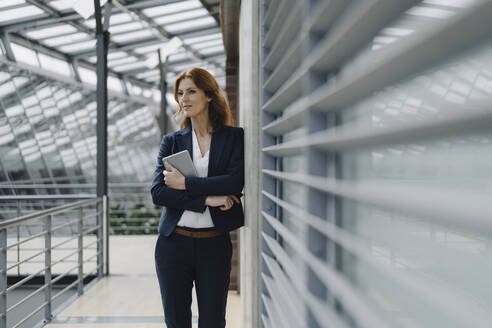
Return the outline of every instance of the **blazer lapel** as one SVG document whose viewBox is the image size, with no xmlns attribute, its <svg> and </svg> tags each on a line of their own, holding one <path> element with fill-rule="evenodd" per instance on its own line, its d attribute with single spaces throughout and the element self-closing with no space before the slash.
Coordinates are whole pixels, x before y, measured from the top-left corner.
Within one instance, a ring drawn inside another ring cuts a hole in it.
<svg viewBox="0 0 492 328">
<path fill-rule="evenodd" d="M 212 134 L 209 156 L 208 172 L 208 176 L 214 176 L 216 171 L 217 165 L 218 165 L 222 149 L 225 141 L 224 128 L 221 129 Z"/>
<path fill-rule="evenodd" d="M 177 141 L 178 141 L 178 151 L 181 151 L 186 149 L 189 153 L 192 160 L 193 158 L 192 136 L 191 129 L 191 125 L 189 125 L 183 129 L 180 134 L 180 136 Z"/>
</svg>

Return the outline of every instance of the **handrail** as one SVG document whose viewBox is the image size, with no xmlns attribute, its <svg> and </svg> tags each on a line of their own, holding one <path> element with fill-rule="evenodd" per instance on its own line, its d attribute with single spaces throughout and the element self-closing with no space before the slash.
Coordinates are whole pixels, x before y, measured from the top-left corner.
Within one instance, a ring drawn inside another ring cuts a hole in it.
<svg viewBox="0 0 492 328">
<path fill-rule="evenodd" d="M 97 196 L 93 194 L 63 194 L 61 195 L 18 195 L 4 196 L 0 196 L 0 200 L 12 201 L 29 200 L 62 200 L 85 199 L 93 199 Z"/>
<path fill-rule="evenodd" d="M 104 233 L 103 227 L 108 224 L 107 218 L 107 196 L 99 197 L 90 195 L 89 199 L 84 199 L 11 219 L 0 221 L 0 328 L 6 327 L 8 313 L 38 294 L 44 291 L 44 303 L 22 318 L 12 327 L 19 327 L 44 308 L 44 323 L 51 321 L 53 313 L 52 307 L 53 301 L 76 286 L 78 295 L 82 294 L 87 287 L 83 283 L 88 274 L 84 275 L 84 263 L 96 263 L 97 280 L 102 277 L 107 253 L 103 247 L 107 242 L 108 235 Z M 7 294 L 40 275 L 44 270 L 44 284 L 35 291 L 9 307 L 7 305 Z M 17 243 L 7 246 L 9 227 L 19 227 L 23 224 L 36 220 L 42 222 L 43 232 L 28 236 L 23 240 L 19 240 L 19 229 L 17 229 Z M 43 244 L 36 252 L 21 260 L 18 255 L 16 261 L 9 261 L 7 250 L 17 246 L 19 255 L 19 245 L 40 237 Z M 8 286 L 7 274 L 10 269 L 18 268 L 25 263 L 36 263 L 41 264 L 43 268 L 36 268 L 34 272 L 16 282 L 12 286 Z M 55 295 L 51 295 L 54 285 L 75 271 L 77 271 L 75 280 Z M 63 236 L 64 240 L 53 243 L 53 232 L 73 225 L 77 225 L 75 233 L 71 232 L 68 236 Z M 65 254 L 60 258 L 54 259 L 53 253 L 58 251 L 65 245 L 74 240 L 78 240 L 76 248 L 63 248 L 63 250 L 70 250 L 69 254 Z M 96 231 L 96 239 L 84 247 L 84 237 Z M 60 274 L 53 272 L 54 265 L 77 263 L 69 269 L 59 266 Z M 55 215 L 66 213 L 77 218 L 73 219 L 63 217 L 63 222 L 56 221 Z M 92 256 L 84 258 L 84 250 L 96 250 Z M 35 260 L 44 254 L 44 260 Z M 89 222 L 89 225 L 85 226 L 83 222 Z M 88 247 L 96 244 L 95 248 Z M 84 212 L 84 208 L 91 210 Z M 78 194 L 73 196 L 80 198 Z M 94 224 L 93 218 L 97 219 Z"/>
<path fill-rule="evenodd" d="M 81 184 L 0 184 L 0 189 L 41 189 L 39 188 L 48 189 L 54 189 L 59 188 L 57 189 L 76 188 L 96 188 L 96 184 L 87 184 L 89 183 Z M 142 187 L 146 187 L 150 188 L 150 183 L 108 183 L 108 187 L 113 188 L 125 188 Z"/>
<path fill-rule="evenodd" d="M 53 215 L 71 209 L 96 203 L 102 200 L 102 198 L 94 198 L 87 200 L 83 200 L 65 205 L 58 206 L 53 208 L 37 212 L 37 213 L 25 215 L 20 217 L 3 221 L 0 222 L 0 230 L 4 229 L 26 222 L 49 215 Z"/>
</svg>

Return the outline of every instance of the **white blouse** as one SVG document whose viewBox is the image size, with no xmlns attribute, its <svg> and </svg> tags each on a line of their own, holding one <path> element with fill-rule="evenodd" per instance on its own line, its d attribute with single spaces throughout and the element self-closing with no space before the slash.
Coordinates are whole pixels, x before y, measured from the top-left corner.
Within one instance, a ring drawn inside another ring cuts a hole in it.
<svg viewBox="0 0 492 328">
<path fill-rule="evenodd" d="M 179 226 L 183 226 L 193 228 L 205 228 L 214 227 L 208 206 L 206 210 L 202 213 L 186 210 L 183 213 L 180 219 L 177 224 Z M 193 162 L 196 168 L 199 177 L 208 177 L 209 150 L 202 158 L 197 138 L 193 128 L 192 130 L 193 148 Z"/>
</svg>

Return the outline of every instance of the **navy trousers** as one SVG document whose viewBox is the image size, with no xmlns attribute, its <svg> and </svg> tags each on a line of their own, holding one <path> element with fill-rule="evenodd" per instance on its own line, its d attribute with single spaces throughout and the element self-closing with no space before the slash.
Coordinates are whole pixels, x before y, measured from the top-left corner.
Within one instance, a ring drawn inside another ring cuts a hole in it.
<svg viewBox="0 0 492 328">
<path fill-rule="evenodd" d="M 156 269 L 159 283 L 167 328 L 192 328 L 192 317 L 191 308 L 193 283 L 195 283 L 199 314 L 198 328 L 221 328 L 225 327 L 226 304 L 230 278 L 232 251 L 232 246 L 229 233 L 210 238 L 192 238 L 173 233 L 168 237 L 159 234 L 156 245 L 155 252 Z M 185 228 L 191 231 L 204 230 Z"/>
</svg>

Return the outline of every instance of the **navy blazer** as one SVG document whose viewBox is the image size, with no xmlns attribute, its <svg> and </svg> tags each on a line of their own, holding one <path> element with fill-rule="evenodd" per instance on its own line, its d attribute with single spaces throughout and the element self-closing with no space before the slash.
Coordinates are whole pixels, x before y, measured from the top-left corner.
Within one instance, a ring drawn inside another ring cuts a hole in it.
<svg viewBox="0 0 492 328">
<path fill-rule="evenodd" d="M 225 126 L 212 134 L 209 154 L 208 177 L 185 177 L 186 190 L 179 190 L 168 187 L 164 182 L 163 170 L 165 169 L 162 158 L 186 149 L 193 159 L 192 138 L 191 124 L 183 129 L 164 136 L 161 143 L 151 189 L 151 193 L 154 204 L 164 206 L 158 229 L 159 234 L 168 236 L 172 234 L 185 209 L 203 213 L 206 209 L 205 200 L 208 195 L 235 195 L 241 197 L 244 184 L 244 132 L 243 128 Z M 228 232 L 244 225 L 244 217 L 242 203 L 235 203 L 229 210 L 223 211 L 218 207 L 209 207 L 211 217 L 217 231 L 222 232 Z"/>
</svg>

